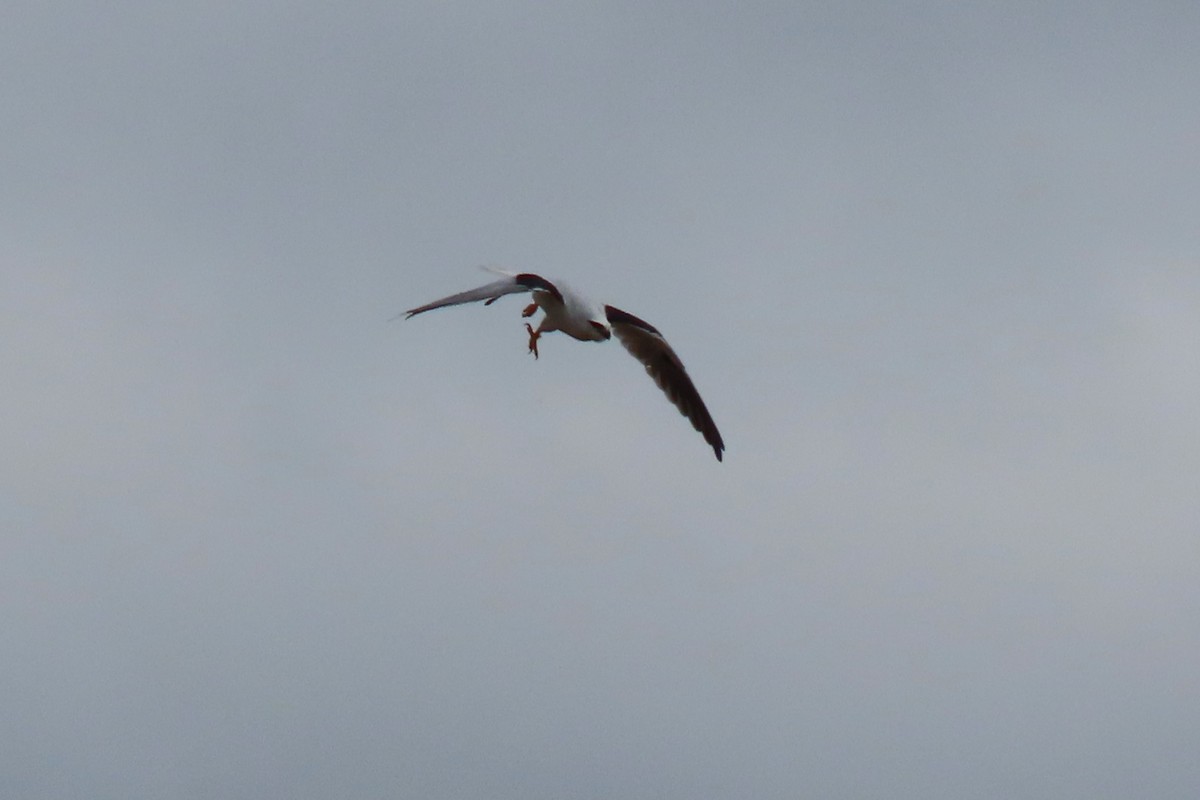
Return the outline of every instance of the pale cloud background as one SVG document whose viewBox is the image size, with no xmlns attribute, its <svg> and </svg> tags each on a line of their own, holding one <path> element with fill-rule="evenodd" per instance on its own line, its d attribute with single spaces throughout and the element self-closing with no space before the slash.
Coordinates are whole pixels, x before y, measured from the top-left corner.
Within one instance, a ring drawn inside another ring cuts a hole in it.
<svg viewBox="0 0 1200 800">
<path fill-rule="evenodd" d="M 0 546 L 0 795 L 12 798 L 573 798 L 628 797 L 1196 798 L 1200 787 L 1200 99 L 1200 6 L 1193 2 L 961 3 L 15 3 L 0 30 L 0 370 Z M 517 298 L 390 323 L 395 312 L 481 282 L 480 262 L 559 275 L 658 325 L 681 352 L 729 444 L 722 465 L 621 348 L 547 337 L 538 363 L 527 357 Z"/>
</svg>

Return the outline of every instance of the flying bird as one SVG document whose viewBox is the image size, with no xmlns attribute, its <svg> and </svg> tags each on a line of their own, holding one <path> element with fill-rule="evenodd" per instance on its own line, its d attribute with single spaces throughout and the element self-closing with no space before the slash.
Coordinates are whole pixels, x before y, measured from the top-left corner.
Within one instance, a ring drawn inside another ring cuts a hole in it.
<svg viewBox="0 0 1200 800">
<path fill-rule="evenodd" d="M 609 305 L 598 304 L 577 294 L 560 282 L 556 283 L 534 273 L 513 273 L 487 267 L 502 278 L 483 286 L 446 297 L 407 311 L 405 318 L 444 307 L 482 301 L 487 305 L 508 294 L 531 293 L 533 302 L 523 309 L 522 317 L 528 319 L 540 309 L 545 313 L 536 328 L 526 321 L 529 352 L 538 357 L 538 341 L 543 333 L 560 331 L 580 341 L 607 341 L 615 334 L 626 350 L 641 362 L 652 379 L 713 449 L 717 460 L 721 461 L 725 445 L 713 419 L 678 356 L 656 328 L 638 317 Z"/>
</svg>

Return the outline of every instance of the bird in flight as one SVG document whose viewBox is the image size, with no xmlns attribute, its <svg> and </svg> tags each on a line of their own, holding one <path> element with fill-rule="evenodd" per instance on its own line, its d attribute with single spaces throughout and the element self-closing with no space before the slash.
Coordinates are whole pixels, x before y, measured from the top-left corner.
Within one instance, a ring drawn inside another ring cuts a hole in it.
<svg viewBox="0 0 1200 800">
<path fill-rule="evenodd" d="M 512 273 L 488 267 L 487 269 L 503 277 L 482 286 L 440 299 L 405 312 L 406 319 L 425 312 L 449 306 L 481 301 L 488 306 L 504 295 L 530 292 L 533 300 L 521 313 L 527 320 L 540 309 L 545 312 L 536 329 L 526 321 L 529 352 L 538 358 L 538 341 L 543 333 L 560 331 L 580 341 L 608 341 L 614 333 L 626 350 L 641 362 L 652 379 L 713 449 L 717 460 L 721 461 L 725 445 L 712 417 L 679 358 L 659 331 L 644 320 L 610 305 L 601 305 L 580 296 L 561 283 L 554 283 L 534 273 Z"/>
</svg>

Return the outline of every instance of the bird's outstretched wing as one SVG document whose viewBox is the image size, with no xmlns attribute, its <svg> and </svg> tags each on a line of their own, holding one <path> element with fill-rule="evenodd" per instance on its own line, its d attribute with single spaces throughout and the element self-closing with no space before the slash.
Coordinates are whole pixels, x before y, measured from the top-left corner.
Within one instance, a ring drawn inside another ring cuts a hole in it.
<svg viewBox="0 0 1200 800">
<path fill-rule="evenodd" d="M 488 305 L 505 295 L 541 290 L 561 297 L 558 289 L 549 281 L 534 273 L 509 273 L 489 267 L 488 270 L 504 276 L 500 279 L 479 287 L 446 297 L 404 312 L 406 319 L 421 313 L 449 306 L 481 301 Z"/>
<path fill-rule="evenodd" d="M 725 445 L 712 417 L 679 358 L 658 330 L 640 318 L 611 306 L 605 306 L 606 315 L 614 333 L 629 353 L 639 360 L 656 383 L 683 415 L 687 417 L 713 449 L 717 459 L 721 461 Z"/>
</svg>

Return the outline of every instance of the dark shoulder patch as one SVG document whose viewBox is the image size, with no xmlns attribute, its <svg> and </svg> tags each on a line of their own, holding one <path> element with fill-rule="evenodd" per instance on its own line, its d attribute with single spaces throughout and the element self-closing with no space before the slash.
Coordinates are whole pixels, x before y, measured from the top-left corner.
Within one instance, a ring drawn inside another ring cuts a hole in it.
<svg viewBox="0 0 1200 800">
<path fill-rule="evenodd" d="M 625 324 L 640 328 L 659 336 L 663 335 L 656 328 L 645 321 L 631 314 L 610 305 L 605 305 L 606 316 L 610 324 Z"/>
<path fill-rule="evenodd" d="M 561 294 L 555 285 L 539 275 L 532 273 L 520 273 L 515 276 L 515 281 L 521 285 L 531 290 L 540 290 L 548 292 L 561 302 L 562 298 Z"/>
</svg>

